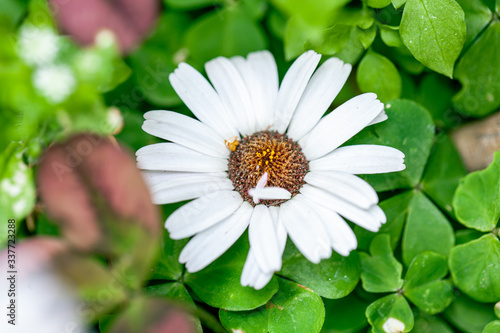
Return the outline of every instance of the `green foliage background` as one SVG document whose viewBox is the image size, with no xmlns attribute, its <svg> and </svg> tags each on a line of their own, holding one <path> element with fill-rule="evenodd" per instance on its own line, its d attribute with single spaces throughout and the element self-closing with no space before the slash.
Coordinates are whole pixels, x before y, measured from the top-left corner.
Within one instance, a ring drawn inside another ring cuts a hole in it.
<svg viewBox="0 0 500 333">
<path fill-rule="evenodd" d="M 72 69 L 77 82 L 76 90 L 62 102 L 52 103 L 33 87 L 33 74 L 38 68 L 25 62 L 19 52 L 20 29 L 28 24 L 58 30 L 44 1 L 1 0 L 0 9 L 0 47 L 0 181 L 1 185 L 0 212 L 2 222 L 14 217 L 19 221 L 18 238 L 60 234 L 58 229 L 36 205 L 34 174 L 42 151 L 52 143 L 82 130 L 109 135 L 117 132 L 116 125 L 110 120 L 116 107 L 120 110 L 125 125 L 115 137 L 133 151 L 156 140 L 141 130 L 142 113 L 155 109 L 168 109 L 191 115 L 172 89 L 167 77 L 182 60 L 202 71 L 204 62 L 218 56 L 245 55 L 255 50 L 268 49 L 275 55 L 281 78 L 295 58 L 310 48 L 322 53 L 324 59 L 334 56 L 354 65 L 353 73 L 331 108 L 362 92 L 375 92 L 385 104 L 389 120 L 365 130 L 346 144 L 368 143 L 388 145 L 405 152 L 407 169 L 400 173 L 364 176 L 379 193 L 388 221 L 376 235 L 353 225 L 360 246 L 347 259 L 336 254 L 317 265 L 309 263 L 289 241 L 285 251 L 282 270 L 260 291 L 241 287 L 239 279 L 249 246 L 246 234 L 225 254 L 201 272 L 190 274 L 176 261 L 185 241 L 172 241 L 164 230 L 160 254 L 144 287 L 145 294 L 180 301 L 206 311 L 196 322 L 199 330 L 241 330 L 247 332 L 384 332 L 383 325 L 390 316 L 405 323 L 405 332 L 500 332 L 499 311 L 494 304 L 500 301 L 500 247 L 498 221 L 500 217 L 500 153 L 488 168 L 468 175 L 447 133 L 474 119 L 491 114 L 500 107 L 500 0 L 165 0 L 156 26 L 148 38 L 128 56 L 122 57 L 113 43 L 99 43 L 87 49 L 79 47 L 67 36 L 58 36 L 61 51 L 56 61 Z M 93 324 L 108 333 L 118 315 L 127 316 L 115 310 L 99 317 Z M 163 206 L 164 219 L 180 205 Z M 0 241 L 5 242 L 7 229 L 1 228 Z M 15 184 L 20 184 L 21 191 L 8 191 Z"/>
</svg>

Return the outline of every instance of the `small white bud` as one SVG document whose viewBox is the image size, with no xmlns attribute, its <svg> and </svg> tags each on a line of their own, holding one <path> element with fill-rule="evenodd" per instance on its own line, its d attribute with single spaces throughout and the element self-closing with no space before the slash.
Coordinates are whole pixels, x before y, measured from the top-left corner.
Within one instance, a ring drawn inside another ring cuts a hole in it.
<svg viewBox="0 0 500 333">
<path fill-rule="evenodd" d="M 387 320 L 383 325 L 383 330 L 387 333 L 399 333 L 403 332 L 405 328 L 405 324 L 396 318 L 391 317 L 387 319 Z"/>
</svg>

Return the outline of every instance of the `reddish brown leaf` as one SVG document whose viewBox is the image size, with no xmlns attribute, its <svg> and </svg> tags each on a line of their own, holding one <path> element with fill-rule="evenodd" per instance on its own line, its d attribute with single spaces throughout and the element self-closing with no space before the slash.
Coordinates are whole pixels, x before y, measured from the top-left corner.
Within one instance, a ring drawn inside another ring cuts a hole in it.
<svg viewBox="0 0 500 333">
<path fill-rule="evenodd" d="M 72 36 L 75 40 L 85 46 L 93 44 L 96 34 L 103 29 L 108 29 L 113 31 L 116 35 L 123 52 L 128 53 L 145 38 L 154 25 L 157 19 L 159 11 L 159 0 L 50 0 L 49 3 L 57 21 L 63 32 L 67 33 Z"/>
<path fill-rule="evenodd" d="M 53 146 L 43 156 L 37 175 L 40 194 L 49 215 L 57 222 L 61 224 L 63 233 L 72 244 L 79 249 L 88 251 L 97 249 L 106 250 L 113 245 L 113 239 L 119 238 L 129 231 L 133 232 L 137 226 L 153 239 L 157 239 L 160 233 L 158 209 L 152 204 L 148 190 L 131 156 L 105 138 L 84 134 L 73 138 L 64 143 Z"/>
</svg>

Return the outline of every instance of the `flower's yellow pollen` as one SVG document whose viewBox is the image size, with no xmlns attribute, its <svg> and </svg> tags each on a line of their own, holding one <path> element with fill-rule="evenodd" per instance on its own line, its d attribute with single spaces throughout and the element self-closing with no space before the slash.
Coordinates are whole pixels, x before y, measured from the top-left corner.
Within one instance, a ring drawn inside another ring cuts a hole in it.
<svg viewBox="0 0 500 333">
<path fill-rule="evenodd" d="M 236 137 L 232 137 L 228 140 L 224 140 L 226 146 L 230 151 L 234 152 L 239 144 L 239 142 L 237 138 Z"/>
</svg>

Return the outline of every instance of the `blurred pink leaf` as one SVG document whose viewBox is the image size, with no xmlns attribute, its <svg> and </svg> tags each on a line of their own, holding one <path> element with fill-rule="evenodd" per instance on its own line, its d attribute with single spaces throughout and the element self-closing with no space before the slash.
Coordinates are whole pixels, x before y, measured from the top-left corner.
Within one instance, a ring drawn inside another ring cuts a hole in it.
<svg viewBox="0 0 500 333">
<path fill-rule="evenodd" d="M 160 8 L 159 0 L 49 0 L 50 6 L 57 22 L 64 33 L 68 33 L 79 43 L 86 46 L 93 44 L 96 35 L 100 30 L 108 29 L 114 32 L 120 45 L 122 52 L 127 53 L 134 49 L 148 34 L 152 29 L 156 22 Z"/>
</svg>

